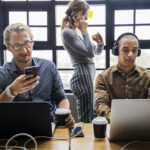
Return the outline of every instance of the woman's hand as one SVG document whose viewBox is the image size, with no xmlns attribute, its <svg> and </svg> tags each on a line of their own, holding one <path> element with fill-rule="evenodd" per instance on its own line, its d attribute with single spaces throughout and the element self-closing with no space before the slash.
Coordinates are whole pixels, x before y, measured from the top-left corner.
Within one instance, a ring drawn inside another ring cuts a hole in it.
<svg viewBox="0 0 150 150">
<path fill-rule="evenodd" d="M 78 27 L 82 34 L 87 34 L 87 30 L 88 24 L 85 20 L 80 20 Z"/>
<path fill-rule="evenodd" d="M 96 43 L 97 41 L 97 44 L 101 46 L 102 44 L 103 46 L 104 41 L 103 43 L 103 39 L 100 33 L 98 32 L 92 36 L 92 38 Z"/>
</svg>

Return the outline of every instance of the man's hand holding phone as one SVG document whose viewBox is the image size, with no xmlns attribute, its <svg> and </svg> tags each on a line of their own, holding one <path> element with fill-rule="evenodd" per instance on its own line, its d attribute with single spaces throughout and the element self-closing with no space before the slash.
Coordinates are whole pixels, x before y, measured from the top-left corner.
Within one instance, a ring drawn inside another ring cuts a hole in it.
<svg viewBox="0 0 150 150">
<path fill-rule="evenodd" d="M 30 75 L 34 75 L 31 77 L 27 78 L 28 82 L 29 80 L 31 84 L 32 84 L 37 81 L 37 80 L 36 76 L 37 78 L 38 67 L 36 66 L 29 66 L 31 67 L 26 67 L 24 70 L 24 72 L 26 76 Z"/>
<path fill-rule="evenodd" d="M 9 84 L 9 87 L 11 91 L 11 92 L 13 95 L 17 95 L 28 91 L 32 89 L 37 85 L 39 84 L 39 80 L 40 78 L 41 77 L 37 76 L 37 71 L 34 70 L 36 70 L 34 67 L 33 71 L 31 68 L 33 67 L 29 68 L 29 70 L 27 69 L 24 75 L 21 75 L 17 78 L 16 79 L 10 86 Z M 30 73 L 28 72 L 30 69 Z"/>
</svg>

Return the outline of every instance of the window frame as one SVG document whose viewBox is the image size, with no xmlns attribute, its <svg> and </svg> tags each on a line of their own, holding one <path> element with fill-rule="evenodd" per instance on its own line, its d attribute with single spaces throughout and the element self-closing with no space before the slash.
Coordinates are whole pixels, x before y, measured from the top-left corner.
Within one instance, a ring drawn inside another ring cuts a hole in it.
<svg viewBox="0 0 150 150">
<path fill-rule="evenodd" d="M 49 1 L 24 1 L 14 2 L 2 1 L 0 0 L 0 41 L 3 41 L 3 32 L 5 28 L 9 23 L 9 11 L 47 11 L 47 18 L 48 22 L 47 23 L 48 31 L 47 36 L 48 34 L 48 41 L 44 42 L 45 41 L 35 41 L 34 49 L 39 50 L 52 50 L 52 60 L 56 65 L 57 67 L 57 51 L 60 50 L 64 50 L 63 46 L 57 46 L 56 43 L 56 27 L 60 27 L 60 25 L 56 25 L 56 21 L 55 20 L 56 16 L 55 11 L 55 7 L 61 5 L 67 5 L 69 1 L 57 1 L 53 0 Z M 87 1 L 90 5 L 103 4 L 105 5 L 106 9 L 106 17 L 105 32 L 106 42 L 104 48 L 106 63 L 106 64 L 105 68 L 100 67 L 95 70 L 104 70 L 110 67 L 110 51 L 113 46 L 114 40 L 114 29 L 116 25 L 114 23 L 114 16 L 115 10 L 126 10 L 133 9 L 134 11 L 137 9 L 150 9 L 150 1 L 148 0 L 124 0 L 126 1 L 118 0 L 87 0 Z M 4 55 L 3 51 L 7 48 L 2 44 L 4 43 L 0 42 L 0 65 L 3 65 L 4 61 Z M 140 43 L 142 50 L 146 49 L 150 49 L 150 40 L 140 40 Z M 74 69 L 72 68 L 58 68 L 58 70 L 63 71 L 69 71 Z M 134 28 L 133 33 L 135 33 L 135 15 L 134 18 L 134 22 L 133 24 Z M 101 26 L 103 25 L 89 25 L 90 26 L 94 27 Z M 70 88 L 65 90 L 67 92 L 71 92 Z M 27 24 L 29 25 L 29 23 L 27 20 Z M 28 20 L 29 16 L 27 15 Z M 137 25 L 141 25 L 143 24 L 139 24 Z"/>
</svg>

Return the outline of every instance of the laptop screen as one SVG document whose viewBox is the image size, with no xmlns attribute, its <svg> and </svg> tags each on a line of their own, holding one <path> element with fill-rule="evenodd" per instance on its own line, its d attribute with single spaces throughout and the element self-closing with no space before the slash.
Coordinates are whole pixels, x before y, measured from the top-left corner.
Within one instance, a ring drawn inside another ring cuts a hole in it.
<svg viewBox="0 0 150 150">
<path fill-rule="evenodd" d="M 116 100 L 112 100 L 111 112 L 110 129 L 109 136 L 108 136 L 111 141 L 122 141 L 141 140 L 150 140 L 150 100 L 148 99 L 114 99 Z"/>
<path fill-rule="evenodd" d="M 27 133 L 32 135 L 33 136 L 47 136 L 51 137 L 52 135 L 52 129 L 50 113 L 50 106 L 48 102 L 0 102 L 0 138 L 9 138 L 15 134 L 22 133 Z"/>
</svg>

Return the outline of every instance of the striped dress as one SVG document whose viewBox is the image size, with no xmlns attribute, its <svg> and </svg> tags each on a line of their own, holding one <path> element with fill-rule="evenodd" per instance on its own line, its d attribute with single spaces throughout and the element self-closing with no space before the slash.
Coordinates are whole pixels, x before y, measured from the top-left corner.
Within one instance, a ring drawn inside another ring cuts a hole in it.
<svg viewBox="0 0 150 150">
<path fill-rule="evenodd" d="M 62 32 L 62 39 L 64 47 L 67 51 L 70 56 L 72 64 L 74 67 L 74 73 L 70 82 L 72 93 L 75 95 L 77 102 L 78 120 L 81 122 L 91 122 L 93 118 L 94 98 L 94 90 L 93 90 L 95 75 L 95 65 L 93 59 L 95 55 L 96 54 L 100 54 L 102 51 L 103 46 L 94 45 L 91 41 L 88 34 L 83 34 L 82 37 L 80 36 L 71 29 L 69 28 L 65 28 Z"/>
</svg>

